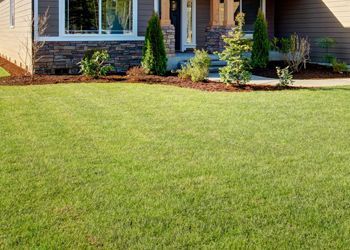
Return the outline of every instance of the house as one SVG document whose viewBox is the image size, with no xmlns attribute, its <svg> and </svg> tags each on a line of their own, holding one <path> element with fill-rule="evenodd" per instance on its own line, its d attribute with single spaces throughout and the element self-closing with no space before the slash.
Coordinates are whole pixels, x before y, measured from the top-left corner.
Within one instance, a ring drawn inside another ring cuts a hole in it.
<svg viewBox="0 0 350 250">
<path fill-rule="evenodd" d="M 87 50 L 99 48 L 108 50 L 117 69 L 121 71 L 125 70 L 131 66 L 139 64 L 147 22 L 154 10 L 160 13 L 167 53 L 171 56 L 177 52 L 189 50 L 196 48 L 203 48 L 212 52 L 223 48 L 221 37 L 235 25 L 234 18 L 236 14 L 243 11 L 246 15 L 246 23 L 245 30 L 247 35 L 251 34 L 258 9 L 264 10 L 269 26 L 270 36 L 285 37 L 295 32 L 309 37 L 312 43 L 312 61 L 321 61 L 325 51 L 319 48 L 316 42 L 318 38 L 331 37 L 337 41 L 336 45 L 331 51 L 340 59 L 350 64 L 350 0 L 344 0 L 184 0 L 0 0 L 0 55 L 30 71 L 34 67 L 39 73 L 74 73 L 77 69 L 77 64 Z M 36 53 L 39 60 L 32 60 L 33 55 L 31 48 L 32 41 L 46 44 Z M 47 28 L 42 28 L 40 21 L 47 11 Z"/>
</svg>

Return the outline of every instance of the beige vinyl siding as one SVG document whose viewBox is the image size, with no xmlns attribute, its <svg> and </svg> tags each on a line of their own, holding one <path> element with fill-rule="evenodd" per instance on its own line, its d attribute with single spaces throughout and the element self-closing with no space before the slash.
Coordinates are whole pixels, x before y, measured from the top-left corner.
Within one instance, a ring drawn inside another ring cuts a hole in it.
<svg viewBox="0 0 350 250">
<path fill-rule="evenodd" d="M 309 37 L 312 44 L 312 60 L 317 61 L 321 61 L 324 54 L 324 50 L 320 49 L 317 44 L 317 39 L 324 37 L 333 37 L 337 42 L 335 48 L 331 50 L 338 58 L 347 62 L 350 63 L 350 0 L 285 0 L 283 1 L 276 1 L 276 20 L 275 25 L 276 35 L 281 36 L 286 36 L 295 32 Z"/>
<path fill-rule="evenodd" d="M 38 9 L 39 15 L 44 15 L 47 10 L 48 14 L 48 26 L 45 33 L 43 34 L 46 36 L 58 36 L 59 34 L 59 0 L 39 0 L 38 3 Z"/>
<path fill-rule="evenodd" d="M 31 71 L 31 51 L 30 49 L 32 45 L 32 31 L 31 27 L 32 7 L 31 0 L 15 0 L 15 26 L 12 28 L 10 28 L 10 0 L 2 0 L 0 3 L 0 55 L 5 58 L 23 68 Z"/>
<path fill-rule="evenodd" d="M 197 6 L 196 13 L 196 32 L 197 48 L 205 48 L 206 43 L 206 39 L 207 33 L 206 35 L 206 30 L 208 27 L 210 20 L 210 0 L 197 0 L 196 2 Z"/>
</svg>

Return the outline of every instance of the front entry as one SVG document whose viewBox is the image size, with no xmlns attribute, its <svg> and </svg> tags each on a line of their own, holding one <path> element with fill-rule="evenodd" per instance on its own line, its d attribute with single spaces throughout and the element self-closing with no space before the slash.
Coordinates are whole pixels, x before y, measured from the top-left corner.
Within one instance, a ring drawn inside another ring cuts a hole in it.
<svg viewBox="0 0 350 250">
<path fill-rule="evenodd" d="M 181 49 L 181 0 L 170 0 L 170 17 L 172 25 L 174 25 L 175 29 L 175 49 L 176 51 L 180 51 Z"/>
</svg>

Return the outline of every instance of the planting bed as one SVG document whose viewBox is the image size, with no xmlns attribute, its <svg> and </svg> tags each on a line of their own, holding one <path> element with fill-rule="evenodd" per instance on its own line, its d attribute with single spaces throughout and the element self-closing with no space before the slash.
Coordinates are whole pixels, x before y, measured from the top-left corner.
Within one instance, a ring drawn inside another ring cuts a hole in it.
<svg viewBox="0 0 350 250">
<path fill-rule="evenodd" d="M 350 72 L 344 73 L 340 73 L 334 72 L 332 68 L 323 65 L 313 64 L 307 64 L 307 68 L 303 69 L 299 72 L 293 74 L 294 79 L 304 79 L 302 80 L 311 79 L 324 79 L 345 78 L 350 78 Z M 274 78 L 278 78 L 276 72 L 276 68 L 277 66 L 283 68 L 287 66 L 284 62 L 270 62 L 267 68 L 265 69 L 257 69 L 253 70 L 253 74 L 260 76 Z"/>
<path fill-rule="evenodd" d="M 277 86 L 249 84 L 242 86 L 234 86 L 228 85 L 218 82 L 213 82 L 211 81 L 194 83 L 189 80 L 184 80 L 174 76 L 155 76 L 131 77 L 119 75 L 113 75 L 104 77 L 99 79 L 95 79 L 82 76 L 64 75 L 60 76 L 48 75 L 37 75 L 33 78 L 29 76 L 19 76 L 0 79 L 0 85 L 37 85 L 52 84 L 75 83 L 108 83 L 123 82 L 136 83 L 157 84 L 177 86 L 183 88 L 191 88 L 204 91 L 237 92 L 264 91 L 272 91 L 288 89 L 300 89 L 300 87 L 281 87 Z"/>
<path fill-rule="evenodd" d="M 99 82 L 104 83 L 121 82 L 138 83 L 157 84 L 177 86 L 183 88 L 191 88 L 205 91 L 238 92 L 261 91 L 271 91 L 287 89 L 299 89 L 299 87 L 283 87 L 277 86 L 248 84 L 244 86 L 236 86 L 226 85 L 222 83 L 210 81 L 194 83 L 192 81 L 179 78 L 173 75 L 165 76 L 134 75 L 133 76 L 119 75 L 112 75 L 104 77 L 100 79 L 95 79 L 79 75 L 36 75 L 33 77 L 26 75 L 24 70 L 1 58 L 0 65 L 8 71 L 13 76 L 0 79 L 0 85 L 37 85 L 67 83 L 80 83 Z"/>
</svg>

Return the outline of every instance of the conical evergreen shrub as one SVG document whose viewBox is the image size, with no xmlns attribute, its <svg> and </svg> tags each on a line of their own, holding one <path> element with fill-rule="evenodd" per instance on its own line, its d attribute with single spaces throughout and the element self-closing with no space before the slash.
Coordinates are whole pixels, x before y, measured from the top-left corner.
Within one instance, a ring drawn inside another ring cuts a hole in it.
<svg viewBox="0 0 350 250">
<path fill-rule="evenodd" d="M 154 13 L 148 22 L 148 26 L 146 31 L 144 48 L 143 49 L 142 66 L 145 70 L 147 74 L 162 75 L 166 74 L 167 60 L 166 52 L 165 48 L 163 35 L 158 15 Z"/>
<path fill-rule="evenodd" d="M 253 47 L 251 61 L 253 69 L 254 68 L 266 68 L 268 64 L 269 60 L 269 52 L 270 44 L 268 34 L 268 25 L 263 12 L 259 11 L 254 27 L 253 42 Z"/>
</svg>

